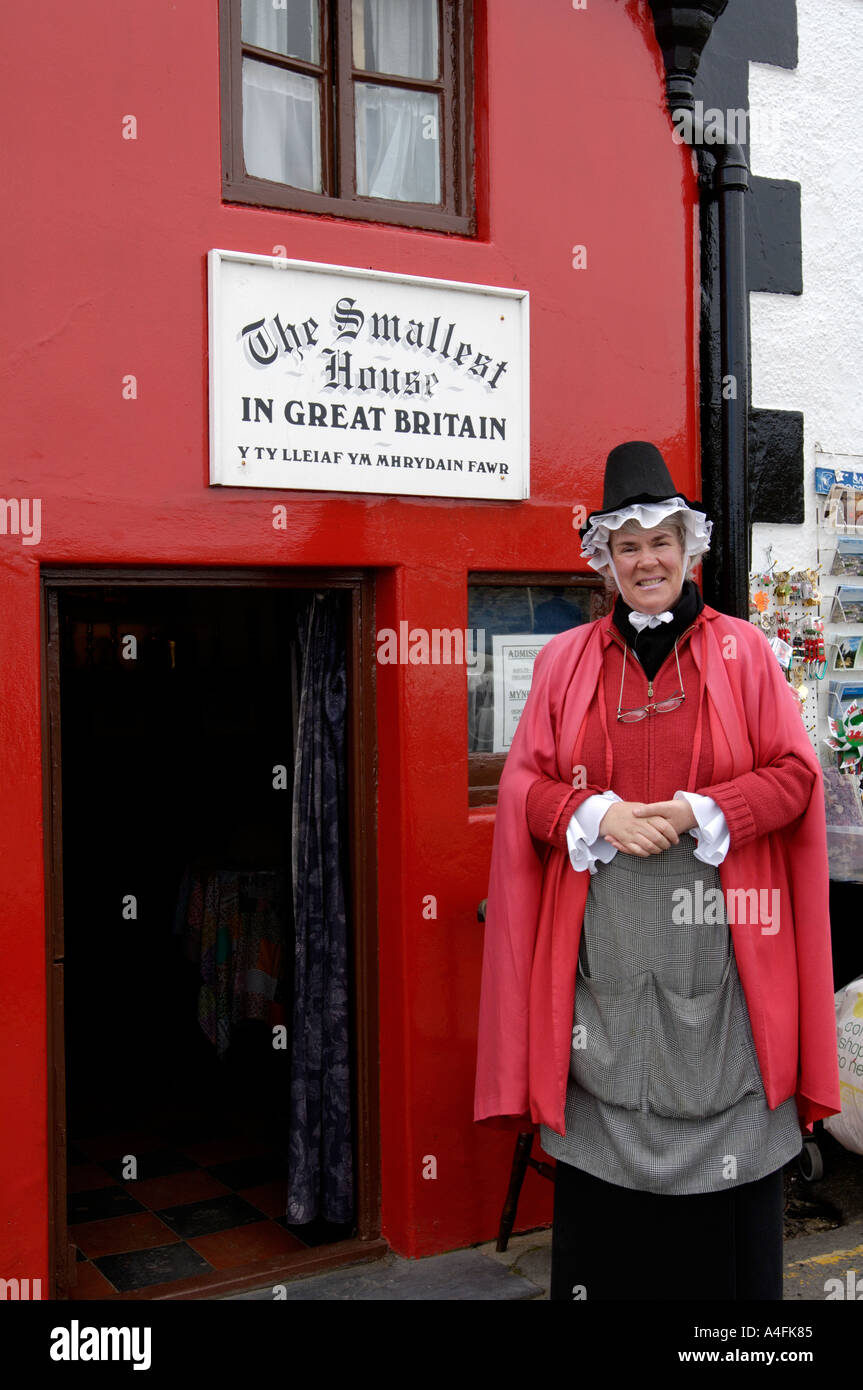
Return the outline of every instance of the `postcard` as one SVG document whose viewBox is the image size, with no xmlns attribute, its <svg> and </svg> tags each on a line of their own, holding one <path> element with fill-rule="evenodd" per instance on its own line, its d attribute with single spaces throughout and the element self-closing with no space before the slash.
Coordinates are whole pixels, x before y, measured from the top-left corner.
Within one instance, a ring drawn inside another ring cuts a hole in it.
<svg viewBox="0 0 863 1390">
<path fill-rule="evenodd" d="M 857 635 L 846 635 L 838 642 L 834 650 L 833 670 L 841 670 L 860 669 L 863 665 L 863 636 Z"/>
<path fill-rule="evenodd" d="M 863 588 L 858 586 L 840 585 L 837 589 L 835 597 L 831 621 L 863 622 Z"/>
<path fill-rule="evenodd" d="M 858 577 L 863 577 L 863 537 L 839 537 L 830 573 L 834 575 L 846 575 Z"/>
</svg>

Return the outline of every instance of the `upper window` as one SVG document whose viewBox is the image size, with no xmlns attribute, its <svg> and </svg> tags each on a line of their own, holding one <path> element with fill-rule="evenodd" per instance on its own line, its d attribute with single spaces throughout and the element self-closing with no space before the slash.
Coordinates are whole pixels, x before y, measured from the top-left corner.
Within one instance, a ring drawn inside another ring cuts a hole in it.
<svg viewBox="0 0 863 1390">
<path fill-rule="evenodd" d="M 472 189 L 471 0 L 221 0 L 223 195 L 232 201 L 464 233 L 474 231 Z"/>
</svg>

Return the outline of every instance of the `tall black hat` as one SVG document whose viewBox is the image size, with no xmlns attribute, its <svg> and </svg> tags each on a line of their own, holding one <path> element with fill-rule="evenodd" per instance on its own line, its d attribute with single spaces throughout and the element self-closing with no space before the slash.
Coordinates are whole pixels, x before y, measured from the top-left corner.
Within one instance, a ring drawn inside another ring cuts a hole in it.
<svg viewBox="0 0 863 1390">
<path fill-rule="evenodd" d="M 674 515 L 683 522 L 687 538 L 687 554 L 694 557 L 708 549 L 712 522 L 707 520 L 705 507 L 699 502 L 690 500 L 676 488 L 662 454 L 654 444 L 646 441 L 629 441 L 612 448 L 606 462 L 602 507 L 589 515 L 579 534 L 582 540 L 582 554 L 594 568 L 602 568 L 608 561 L 608 534 L 632 515 L 648 528 L 659 524 L 660 516 Z M 661 514 L 647 509 L 661 505 Z"/>
<path fill-rule="evenodd" d="M 587 523 L 581 530 L 582 537 L 604 515 L 637 503 L 657 503 L 679 496 L 690 509 L 705 513 L 702 503 L 690 501 L 676 488 L 662 454 L 655 444 L 645 441 L 629 441 L 612 448 L 606 460 L 602 508 L 588 516 Z"/>
</svg>

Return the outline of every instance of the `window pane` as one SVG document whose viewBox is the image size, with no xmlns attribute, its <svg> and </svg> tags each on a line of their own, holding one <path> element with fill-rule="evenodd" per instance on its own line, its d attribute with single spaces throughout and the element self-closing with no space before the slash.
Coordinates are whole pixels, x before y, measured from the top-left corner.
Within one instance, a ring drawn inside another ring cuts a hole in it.
<svg viewBox="0 0 863 1390">
<path fill-rule="evenodd" d="M 319 82 L 315 79 L 247 58 L 243 60 L 243 134 L 245 163 L 248 174 L 316 192 L 321 191 L 320 108 Z"/>
<path fill-rule="evenodd" d="M 354 65 L 365 70 L 432 79 L 439 76 L 438 47 L 438 0 L 352 0 Z"/>
<path fill-rule="evenodd" d="M 278 53 L 316 63 L 320 62 L 319 0 L 282 0 L 277 9 L 272 0 L 242 0 L 242 37 L 245 42 Z"/>
<path fill-rule="evenodd" d="M 535 644 L 540 640 L 592 620 L 609 607 L 603 589 L 584 585 L 496 585 L 470 584 L 468 590 L 468 619 L 471 651 L 476 653 L 473 670 L 468 669 L 468 752 L 506 752 L 530 684 Z M 524 639 L 523 644 L 501 649 L 503 669 L 495 671 L 494 638 L 510 634 Z M 495 722 L 495 695 L 503 701 Z"/>
<path fill-rule="evenodd" d="M 435 93 L 421 93 L 364 83 L 356 83 L 356 170 L 358 195 L 428 203 L 440 203 L 439 98 Z"/>
</svg>

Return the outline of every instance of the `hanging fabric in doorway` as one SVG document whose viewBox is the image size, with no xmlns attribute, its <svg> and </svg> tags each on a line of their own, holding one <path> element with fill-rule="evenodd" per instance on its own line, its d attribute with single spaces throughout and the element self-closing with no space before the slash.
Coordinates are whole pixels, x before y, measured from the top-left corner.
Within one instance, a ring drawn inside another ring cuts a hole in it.
<svg viewBox="0 0 863 1390">
<path fill-rule="evenodd" d="M 251 871 L 211 868 L 198 863 L 187 864 L 179 887 L 174 919 L 174 933 L 182 937 L 185 956 L 198 967 L 200 978 L 197 1007 L 199 1025 L 221 1060 L 228 1053 L 238 1021 L 261 1020 L 269 1029 L 284 1022 L 282 1007 L 276 1000 L 283 960 L 286 874 L 272 870 Z"/>
<path fill-rule="evenodd" d="M 343 1223 L 353 1218 L 349 1021 L 348 940 L 345 887 L 346 835 L 345 735 L 347 690 L 340 594 L 312 593 L 298 617 L 299 712 L 295 756 L 292 825 L 292 862 L 296 942 L 287 1216 L 294 1225 L 309 1222 L 319 1215 L 330 1222 Z"/>
</svg>

